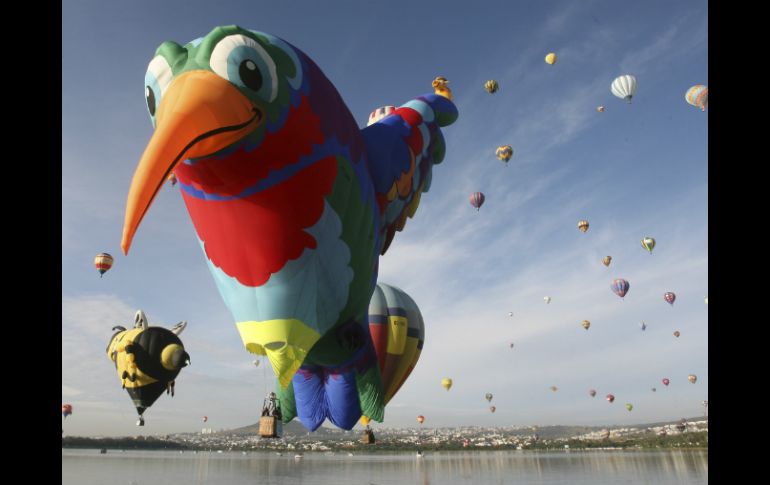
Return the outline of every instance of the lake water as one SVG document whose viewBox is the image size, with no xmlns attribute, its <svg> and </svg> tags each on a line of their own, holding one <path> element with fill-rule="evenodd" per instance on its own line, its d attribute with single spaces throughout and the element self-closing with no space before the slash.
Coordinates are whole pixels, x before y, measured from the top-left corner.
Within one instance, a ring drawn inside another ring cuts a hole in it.
<svg viewBox="0 0 770 485">
<path fill-rule="evenodd" d="M 347 484 L 382 485 L 529 484 L 708 484 L 708 451 L 584 451 L 544 452 L 526 451 L 428 452 L 420 459 L 413 453 L 348 454 L 344 451 L 326 455 L 322 452 L 305 453 L 301 459 L 294 459 L 294 452 L 284 452 L 281 457 L 272 452 L 250 452 L 244 456 L 241 451 L 224 452 L 132 451 L 109 450 L 105 455 L 97 450 L 62 449 L 62 485 L 85 485 L 247 485 L 257 484 L 274 485 L 305 484 L 332 485 Z"/>
</svg>

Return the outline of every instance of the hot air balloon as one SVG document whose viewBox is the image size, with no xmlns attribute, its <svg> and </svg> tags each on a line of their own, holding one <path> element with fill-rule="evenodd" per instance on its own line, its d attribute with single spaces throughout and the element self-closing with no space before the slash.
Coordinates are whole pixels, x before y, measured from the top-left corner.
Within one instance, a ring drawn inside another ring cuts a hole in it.
<svg viewBox="0 0 770 485">
<path fill-rule="evenodd" d="M 626 295 L 631 285 L 624 279 L 614 279 L 611 283 L 611 288 L 613 292 L 617 295 L 622 298 Z"/>
<path fill-rule="evenodd" d="M 381 120 L 392 113 L 396 110 L 395 106 L 390 105 L 388 106 L 384 106 L 376 109 L 370 113 L 367 123 L 367 126 L 370 126 L 375 123 Z"/>
<path fill-rule="evenodd" d="M 643 320 L 640 326 L 640 327 L 642 331 L 646 330 L 647 327 L 644 321 Z"/>
<path fill-rule="evenodd" d="M 647 250 L 651 254 L 656 242 L 654 238 L 649 237 L 645 237 L 642 241 L 641 243 L 643 248 Z"/>
<path fill-rule="evenodd" d="M 703 85 L 695 85 L 688 89 L 685 96 L 686 101 L 691 105 L 698 107 L 700 107 L 702 111 L 705 111 L 708 103 L 708 90 L 707 86 Z"/>
<path fill-rule="evenodd" d="M 496 411 L 496 407 L 494 406 L 490 406 L 490 408 L 489 408 L 492 413 L 494 413 Z"/>
<path fill-rule="evenodd" d="M 555 392 L 559 389 L 555 386 L 551 386 L 550 389 L 551 391 Z"/>
<path fill-rule="evenodd" d="M 612 260 L 612 257 L 608 255 L 603 258 L 602 263 L 607 267 L 609 266 Z"/>
<path fill-rule="evenodd" d="M 514 343 L 510 343 L 510 348 L 512 349 L 514 347 Z"/>
<path fill-rule="evenodd" d="M 171 173 L 166 180 L 170 182 L 172 186 L 175 186 L 177 182 L 177 179 L 174 173 Z"/>
<path fill-rule="evenodd" d="M 697 380 L 697 376 L 693 374 L 689 374 L 691 375 L 688 375 L 688 379 L 691 383 L 695 384 Z"/>
<path fill-rule="evenodd" d="M 509 312 L 508 315 L 510 317 L 514 316 L 513 315 L 513 312 Z"/>
<path fill-rule="evenodd" d="M 425 417 L 422 415 L 418 415 L 417 418 L 418 423 L 421 425 L 425 421 Z"/>
<path fill-rule="evenodd" d="M 369 331 L 376 355 L 383 386 L 383 399 L 385 406 L 391 400 L 409 376 L 419 360 L 425 337 L 424 323 L 422 315 L 416 303 L 406 292 L 394 286 L 378 282 L 370 300 L 368 311 Z"/>
<path fill-rule="evenodd" d="M 633 405 L 630 403 L 626 403 L 625 406 L 628 411 L 631 411 L 633 409 Z"/>
<path fill-rule="evenodd" d="M 585 319 L 582 323 L 582 327 L 586 330 L 588 330 L 590 327 L 590 321 L 586 320 Z"/>
<path fill-rule="evenodd" d="M 664 295 L 664 300 L 672 306 L 676 298 L 676 295 L 672 292 L 666 292 Z"/>
<path fill-rule="evenodd" d="M 677 329 L 673 334 L 674 336 L 678 338 L 681 335 L 679 331 Z"/>
<path fill-rule="evenodd" d="M 544 298 L 544 302 L 547 304 L 549 304 L 551 300 L 551 297 L 549 296 L 545 296 Z"/>
<path fill-rule="evenodd" d="M 629 104 L 637 89 L 637 79 L 632 75 L 623 75 L 616 78 L 611 85 L 611 92 L 616 96 L 627 101 Z"/>
<path fill-rule="evenodd" d="M 95 257 L 94 262 L 96 268 L 100 274 L 100 278 L 105 273 L 112 267 L 113 263 L 113 258 L 110 254 L 106 253 L 100 253 Z"/>
<path fill-rule="evenodd" d="M 556 63 L 557 57 L 555 53 L 551 52 L 545 56 L 545 62 L 550 65 L 552 65 Z"/>
<path fill-rule="evenodd" d="M 449 81 L 443 76 L 438 76 L 433 80 L 432 85 L 434 89 L 435 94 L 445 97 L 450 100 L 454 99 L 453 98 L 451 90 L 448 86 Z"/>
<path fill-rule="evenodd" d="M 489 393 L 486 393 L 485 398 L 488 402 L 492 402 L 491 401 L 493 397 L 493 394 Z"/>
<path fill-rule="evenodd" d="M 589 227 L 589 222 L 586 220 L 580 220 L 577 227 L 578 227 L 579 230 L 584 233 L 587 232 L 587 231 Z"/>
<path fill-rule="evenodd" d="M 671 381 L 667 378 L 664 378 L 663 377 L 662 382 L 665 386 L 668 386 L 670 382 Z"/>
<path fill-rule="evenodd" d="M 189 365 L 190 358 L 178 336 L 186 326 L 186 322 L 180 322 L 170 329 L 149 325 L 143 310 L 136 312 L 134 328 L 128 330 L 120 325 L 113 328 L 114 333 L 107 348 L 107 355 L 115 365 L 119 379 L 131 398 L 139 416 L 137 426 L 144 426 L 143 412 L 151 406 L 164 391 L 173 397 L 175 379 L 183 367 Z"/>
<path fill-rule="evenodd" d="M 203 416 L 202 419 L 202 420 L 204 423 L 208 421 L 208 417 L 207 416 Z"/>
<path fill-rule="evenodd" d="M 260 361 L 258 359 L 254 359 L 256 360 L 252 360 L 254 361 L 252 362 L 255 367 L 258 367 L 260 365 Z"/>
<path fill-rule="evenodd" d="M 656 392 L 656 388 L 654 387 L 650 389 L 653 391 L 651 392 Z"/>
<path fill-rule="evenodd" d="M 591 389 L 590 388 L 589 393 L 591 397 L 595 397 L 595 396 L 597 392 L 595 389 Z"/>
<path fill-rule="evenodd" d="M 612 403 L 614 401 L 615 397 L 613 394 L 607 394 L 606 399 L 609 403 Z"/>
<path fill-rule="evenodd" d="M 492 94 L 498 91 L 499 87 L 497 81 L 493 80 L 489 80 L 484 83 L 484 88 L 488 93 Z"/>
<path fill-rule="evenodd" d="M 605 107 L 603 106 L 599 106 L 596 108 L 597 112 L 601 112 L 600 113 L 605 111 Z"/>
<path fill-rule="evenodd" d="M 513 148 L 509 145 L 504 145 L 498 147 L 496 151 L 496 155 L 499 160 L 506 162 L 510 160 L 513 154 Z"/>
<path fill-rule="evenodd" d="M 452 387 L 453 383 L 452 379 L 448 378 L 444 378 L 441 382 L 442 387 L 444 387 L 448 392 L 451 387 Z"/>
<path fill-rule="evenodd" d="M 66 420 L 66 417 L 72 414 L 72 405 L 70 404 L 62 404 L 62 415 Z"/>
<path fill-rule="evenodd" d="M 475 192 L 470 195 L 470 196 L 469 200 L 471 205 L 478 211 L 483 204 L 485 200 L 485 197 L 483 193 L 479 192 Z"/>
</svg>

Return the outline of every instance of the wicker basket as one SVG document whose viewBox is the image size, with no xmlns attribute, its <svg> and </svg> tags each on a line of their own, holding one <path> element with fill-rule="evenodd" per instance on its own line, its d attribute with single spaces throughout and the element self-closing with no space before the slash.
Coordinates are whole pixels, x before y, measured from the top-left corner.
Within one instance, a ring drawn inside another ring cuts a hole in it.
<svg viewBox="0 0 770 485">
<path fill-rule="evenodd" d="M 272 416 L 261 416 L 259 422 L 259 433 L 261 437 L 277 437 L 276 428 L 276 418 Z"/>
</svg>

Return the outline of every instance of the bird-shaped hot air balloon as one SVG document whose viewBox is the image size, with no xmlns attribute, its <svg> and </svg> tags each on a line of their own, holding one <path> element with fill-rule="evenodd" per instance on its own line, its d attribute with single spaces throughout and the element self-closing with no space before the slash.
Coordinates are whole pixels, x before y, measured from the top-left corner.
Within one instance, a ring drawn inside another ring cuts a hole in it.
<svg viewBox="0 0 770 485">
<path fill-rule="evenodd" d="M 621 75 L 614 80 L 611 85 L 611 92 L 616 96 L 630 103 L 637 90 L 637 81 L 634 75 Z"/>
<path fill-rule="evenodd" d="M 691 383 L 695 384 L 697 380 L 697 376 L 693 374 L 689 374 L 691 375 L 688 375 L 688 379 Z"/>
<path fill-rule="evenodd" d="M 551 52 L 545 56 L 545 62 L 550 65 L 554 65 L 557 60 L 557 56 L 555 53 Z"/>
<path fill-rule="evenodd" d="M 613 394 L 607 394 L 606 396 L 606 400 L 610 403 L 612 403 L 614 401 L 615 397 Z"/>
<path fill-rule="evenodd" d="M 73 409 L 71 404 L 62 404 L 62 415 L 65 420 L 69 415 L 73 414 L 72 413 L 72 409 Z"/>
<path fill-rule="evenodd" d="M 680 335 L 680 331 L 676 330 L 677 331 L 674 331 L 673 335 L 678 338 L 681 334 Z"/>
<path fill-rule="evenodd" d="M 632 411 L 633 407 L 634 406 L 630 403 L 626 403 L 625 406 L 626 408 L 629 412 Z"/>
<path fill-rule="evenodd" d="M 479 192 L 475 192 L 470 195 L 469 200 L 470 204 L 479 211 L 480 208 L 483 204 L 485 200 L 485 196 L 483 193 Z"/>
<path fill-rule="evenodd" d="M 545 303 L 548 304 L 551 302 L 551 298 L 550 296 L 546 296 L 543 298 Z"/>
<path fill-rule="evenodd" d="M 370 301 L 368 312 L 369 331 L 376 354 L 378 366 L 382 379 L 385 406 L 389 402 L 410 375 L 420 357 L 425 338 L 424 320 L 418 306 L 408 294 L 399 288 L 383 283 L 378 283 Z"/>
<path fill-rule="evenodd" d="M 664 295 L 664 300 L 671 305 L 673 305 L 676 298 L 676 295 L 672 292 L 666 292 Z"/>
<path fill-rule="evenodd" d="M 496 157 L 500 160 L 506 162 L 506 167 L 509 160 L 510 160 L 513 154 L 513 148 L 509 145 L 499 146 L 496 150 Z"/>
<path fill-rule="evenodd" d="M 492 413 L 494 413 L 496 411 L 496 407 L 494 406 L 490 406 L 489 408 Z"/>
<path fill-rule="evenodd" d="M 486 393 L 485 395 L 485 399 L 490 403 L 493 398 L 493 394 L 489 393 Z"/>
<path fill-rule="evenodd" d="M 94 262 L 96 268 L 100 274 L 100 278 L 105 273 L 112 267 L 113 263 L 113 258 L 110 254 L 106 253 L 100 253 L 95 257 Z"/>
<path fill-rule="evenodd" d="M 115 365 L 119 379 L 133 401 L 139 416 L 137 426 L 144 426 L 143 412 L 151 406 L 164 391 L 173 397 L 176 378 L 183 367 L 190 363 L 190 358 L 178 336 L 186 328 L 187 322 L 180 322 L 170 329 L 149 325 L 143 310 L 136 312 L 134 328 L 128 330 L 122 326 L 113 327 L 114 333 L 107 348 L 107 355 Z"/>
<path fill-rule="evenodd" d="M 583 320 L 582 325 L 582 327 L 586 330 L 588 330 L 590 327 L 590 321 L 586 320 Z"/>
<path fill-rule="evenodd" d="M 595 396 L 597 392 L 595 389 L 591 389 L 589 390 L 589 394 L 591 397 L 595 397 Z"/>
<path fill-rule="evenodd" d="M 370 114 L 367 123 L 367 127 L 379 121 L 394 112 L 396 108 L 395 106 L 384 106 L 374 110 Z"/>
<path fill-rule="evenodd" d="M 586 220 L 580 220 L 577 227 L 578 227 L 579 230 L 584 233 L 589 229 L 589 222 Z"/>
<path fill-rule="evenodd" d="M 651 254 L 656 242 L 654 238 L 648 237 L 646 237 L 642 239 L 641 243 L 643 248 L 645 249 Z"/>
<path fill-rule="evenodd" d="M 127 254 L 138 227 L 166 175 L 173 169 L 216 286 L 233 316 L 247 351 L 268 357 L 277 378 L 281 403 L 296 402 L 296 414 L 307 429 L 316 430 L 326 418 L 342 429 L 351 429 L 362 414 L 381 421 L 384 407 L 384 389 L 365 314 L 377 279 L 379 257 L 417 209 L 422 194 L 430 189 L 433 165 L 442 162 L 447 148 L 440 128 L 454 123 L 459 113 L 448 97 L 431 93 L 416 97 L 371 126 L 361 129 L 331 82 L 306 54 L 277 37 L 232 25 L 214 28 L 209 34 L 184 45 L 165 41 L 157 50 L 145 77 L 146 102 L 155 130 L 135 172 L 128 197 L 122 244 Z M 282 406 L 284 423 L 294 413 Z"/>
<path fill-rule="evenodd" d="M 605 256 L 602 260 L 602 263 L 608 268 L 612 260 L 612 257 L 608 255 L 609 256 Z"/>
<path fill-rule="evenodd" d="M 614 279 L 611 283 L 611 288 L 613 292 L 617 295 L 622 298 L 626 295 L 630 287 L 630 285 L 627 280 L 623 279 Z"/>
<path fill-rule="evenodd" d="M 494 80 L 489 80 L 484 83 L 484 88 L 488 93 L 492 94 L 498 91 L 499 87 L 498 82 Z"/>
<path fill-rule="evenodd" d="M 703 85 L 695 85 L 688 89 L 686 93 L 685 98 L 688 104 L 701 108 L 702 111 L 705 111 L 708 103 L 708 90 L 707 86 Z"/>
<path fill-rule="evenodd" d="M 668 386 L 670 382 L 671 381 L 667 378 L 664 378 L 663 377 L 662 382 L 665 386 Z"/>
<path fill-rule="evenodd" d="M 441 382 L 442 387 L 446 390 L 449 391 L 453 384 L 453 380 L 450 378 L 443 378 Z"/>
</svg>

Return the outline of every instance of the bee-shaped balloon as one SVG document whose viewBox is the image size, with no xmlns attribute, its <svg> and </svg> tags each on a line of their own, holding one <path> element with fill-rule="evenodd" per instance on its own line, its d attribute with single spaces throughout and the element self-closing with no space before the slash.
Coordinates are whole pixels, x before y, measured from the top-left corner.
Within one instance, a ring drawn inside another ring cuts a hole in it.
<svg viewBox="0 0 770 485">
<path fill-rule="evenodd" d="M 161 394 L 165 391 L 173 397 L 174 393 L 174 380 L 182 368 L 190 364 L 190 358 L 178 336 L 186 326 L 187 322 L 180 322 L 170 329 L 155 326 L 150 327 L 143 310 L 136 312 L 134 328 L 129 330 L 120 325 L 112 328 L 116 332 L 111 338 L 107 350 L 108 357 L 115 363 L 118 377 L 132 399 L 139 416 L 137 426 L 144 426 L 143 412 L 154 403 Z"/>
</svg>

